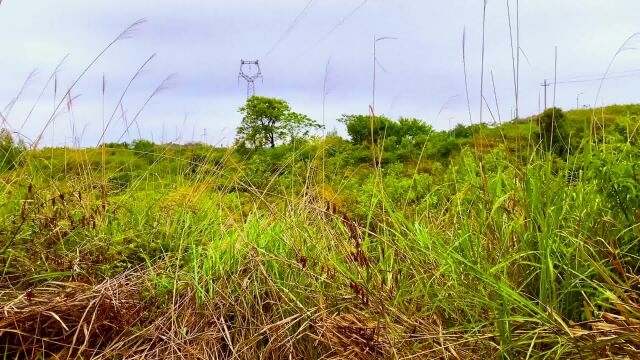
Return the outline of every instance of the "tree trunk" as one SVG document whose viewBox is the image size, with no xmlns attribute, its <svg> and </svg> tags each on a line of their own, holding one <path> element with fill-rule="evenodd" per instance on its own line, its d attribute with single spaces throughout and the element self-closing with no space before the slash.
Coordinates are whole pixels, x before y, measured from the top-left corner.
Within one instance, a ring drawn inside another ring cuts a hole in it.
<svg viewBox="0 0 640 360">
<path fill-rule="evenodd" d="M 269 123 L 269 136 L 271 148 L 274 148 L 275 146 L 275 130 L 276 120 L 272 119 L 270 119 L 268 123 Z"/>
</svg>

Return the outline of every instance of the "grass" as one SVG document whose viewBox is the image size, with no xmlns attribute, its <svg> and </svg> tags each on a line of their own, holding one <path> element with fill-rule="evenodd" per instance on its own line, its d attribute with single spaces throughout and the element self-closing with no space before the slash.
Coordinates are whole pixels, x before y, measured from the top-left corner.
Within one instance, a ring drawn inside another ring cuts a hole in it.
<svg viewBox="0 0 640 360">
<path fill-rule="evenodd" d="M 3 243 L 0 337 L 5 357 L 44 358 L 92 357 L 99 358 L 399 358 L 633 358 L 640 353 L 640 313 L 637 210 L 634 177 L 638 148 L 629 142 L 599 148 L 564 161 L 542 152 L 529 153 L 525 163 L 501 146 L 480 154 L 465 149 L 436 172 L 413 173 L 416 164 L 354 167 L 320 156 L 331 151 L 331 140 L 298 146 L 312 155 L 288 154 L 263 171 L 255 165 L 269 163 L 269 151 L 252 159 L 227 150 L 200 146 L 156 146 L 151 153 L 120 149 L 105 149 L 107 178 L 103 180 L 102 149 L 48 149 L 23 152 L 21 165 L 2 175 L 0 216 L 6 226 L 0 235 Z"/>
<path fill-rule="evenodd" d="M 479 124 L 431 134 L 425 138 L 372 141 L 375 145 L 353 144 L 334 135 L 283 144 L 273 149 L 217 148 L 200 144 L 156 144 L 139 140 L 131 144 L 102 144 L 95 148 L 38 148 L 39 136 L 29 148 L 15 144 L 5 131 L 0 133 L 0 342 L 2 358 L 65 359 L 75 358 L 356 359 L 551 359 L 640 358 L 640 220 L 638 104 L 559 113 L 551 120 L 565 122 L 564 148 L 546 148 L 545 114 L 492 126 Z M 109 118 L 103 117 L 103 135 L 114 119 L 129 88 L 153 56 L 134 74 Z M 105 48 L 72 84 L 76 84 L 110 46 L 128 36 L 141 22 L 136 22 Z M 519 51 L 512 52 L 516 114 L 519 94 Z M 70 102 L 72 85 L 61 98 L 42 133 Z M 508 8 L 512 49 L 519 49 L 519 9 L 515 7 L 515 40 Z M 149 100 L 167 84 L 168 78 L 150 95 Z"/>
</svg>

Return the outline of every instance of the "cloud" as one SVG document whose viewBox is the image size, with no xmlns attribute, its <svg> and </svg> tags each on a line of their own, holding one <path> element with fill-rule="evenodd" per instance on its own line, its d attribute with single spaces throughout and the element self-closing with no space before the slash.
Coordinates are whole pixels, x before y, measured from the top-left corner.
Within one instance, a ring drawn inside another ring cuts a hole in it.
<svg viewBox="0 0 640 360">
<path fill-rule="evenodd" d="M 32 105 L 53 68 L 66 53 L 71 54 L 59 75 L 60 90 L 69 84 L 109 41 L 135 20 L 146 17 L 148 21 L 133 38 L 116 44 L 72 91 L 79 96 L 73 121 L 87 128 L 83 140 L 88 146 L 99 137 L 102 114 L 101 80 L 104 73 L 107 79 L 106 108 L 112 110 L 133 73 L 151 54 L 158 53 L 143 75 L 135 82 L 124 102 L 129 112 L 135 112 L 146 97 L 169 73 L 179 74 L 173 86 L 152 102 L 141 118 L 142 135 L 156 139 L 163 130 L 187 127 L 181 132 L 202 133 L 206 127 L 210 142 L 230 142 L 240 118 L 237 109 L 245 98 L 244 84 L 238 81 L 239 59 L 261 59 L 265 82 L 256 84 L 258 93 L 287 99 L 295 110 L 319 119 L 322 115 L 322 90 L 326 61 L 331 58 L 329 86 L 333 89 L 327 98 L 327 127 L 340 126 L 333 121 L 343 113 L 364 113 L 371 102 L 372 42 L 375 35 L 396 36 L 398 41 L 380 43 L 378 58 L 388 72 L 378 69 L 376 104 L 379 112 L 419 117 L 442 129 L 468 120 L 465 96 L 449 99 L 464 92 L 461 50 L 462 32 L 466 26 L 470 93 L 474 119 L 478 117 L 480 93 L 479 87 L 482 1 L 454 0 L 443 2 L 370 0 L 326 39 L 322 38 L 346 15 L 360 4 L 361 0 L 318 0 L 267 58 L 261 58 L 276 42 L 308 2 L 299 0 L 199 1 L 179 2 L 164 0 L 63 1 L 31 0 L 4 2 L 0 10 L 0 33 L 11 35 L 1 39 L 0 76 L 0 102 L 9 102 L 34 67 L 41 74 L 31 83 L 9 121 L 20 123 Z M 615 51 L 628 36 L 640 30 L 635 14 L 640 13 L 640 2 L 629 0 L 603 3 L 599 0 L 520 1 L 520 37 L 521 43 L 520 108 L 523 115 L 537 112 L 542 80 L 554 78 L 554 46 L 559 48 L 558 78 L 563 80 L 603 72 Z M 493 71 L 501 114 L 506 118 L 515 110 L 510 40 L 505 1 L 488 1 L 485 70 L 485 97 L 496 112 L 490 75 Z M 576 95 L 581 92 L 584 105 L 593 103 L 598 82 L 558 84 L 556 103 L 565 108 L 575 107 Z M 638 102 L 635 78 L 614 79 L 605 84 L 602 100 L 614 102 Z M 24 130 L 26 135 L 35 136 L 51 111 L 53 90 L 49 89 Z M 639 54 L 633 51 L 619 56 L 612 71 L 635 70 Z M 70 137 L 72 119 L 60 117 L 56 138 Z M 118 138 L 118 128 L 108 135 Z M 446 102 L 446 115 L 439 111 Z"/>
</svg>

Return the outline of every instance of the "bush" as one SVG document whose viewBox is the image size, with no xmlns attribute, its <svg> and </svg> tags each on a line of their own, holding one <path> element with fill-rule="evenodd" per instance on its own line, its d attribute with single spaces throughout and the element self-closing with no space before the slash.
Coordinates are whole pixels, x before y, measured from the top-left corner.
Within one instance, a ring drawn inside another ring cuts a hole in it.
<svg viewBox="0 0 640 360">
<path fill-rule="evenodd" d="M 20 159 L 22 154 L 26 149 L 26 147 L 22 141 L 16 143 L 13 138 L 10 132 L 5 129 L 0 129 L 0 171 L 7 171 L 15 169 L 20 163 Z"/>
</svg>

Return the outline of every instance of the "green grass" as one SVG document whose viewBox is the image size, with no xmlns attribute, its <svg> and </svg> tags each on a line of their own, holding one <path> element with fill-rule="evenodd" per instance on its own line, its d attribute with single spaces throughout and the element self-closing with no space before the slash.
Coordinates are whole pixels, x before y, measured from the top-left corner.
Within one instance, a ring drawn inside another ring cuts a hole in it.
<svg viewBox="0 0 640 360">
<path fill-rule="evenodd" d="M 563 157 L 539 151 L 537 123 L 511 123 L 481 130 L 472 138 L 457 138 L 457 149 L 443 158 L 433 142 L 414 150 L 405 161 L 391 160 L 399 154 L 384 150 L 381 168 L 372 168 L 369 148 L 330 137 L 258 152 L 207 147 L 158 145 L 141 153 L 130 148 L 46 149 L 22 152 L 14 165 L 0 174 L 0 264 L 2 268 L 0 343 L 5 357 L 64 358 L 68 357 L 127 358 L 172 357 L 201 358 L 501 358 L 505 359 L 590 358 L 634 358 L 640 353 L 639 223 L 640 213 L 638 133 L 629 127 L 636 107 L 612 108 L 610 125 L 604 142 L 582 136 L 575 151 Z M 567 113 L 570 129 L 583 133 L 583 111 Z"/>
</svg>

